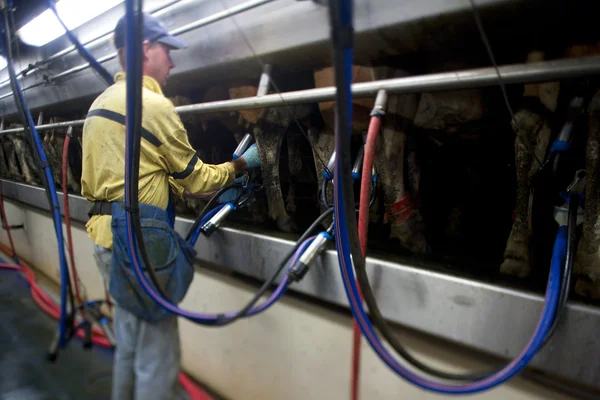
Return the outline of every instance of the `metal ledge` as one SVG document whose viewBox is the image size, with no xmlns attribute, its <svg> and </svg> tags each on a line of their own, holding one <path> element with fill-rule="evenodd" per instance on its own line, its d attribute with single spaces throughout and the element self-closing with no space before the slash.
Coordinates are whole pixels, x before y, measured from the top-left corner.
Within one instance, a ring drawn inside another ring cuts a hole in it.
<svg viewBox="0 0 600 400">
<path fill-rule="evenodd" d="M 367 258 L 367 266 L 383 315 L 392 321 L 480 350 L 503 357 L 514 357 L 520 352 L 535 327 L 543 302 L 539 295 L 421 269 L 415 267 L 374 258 Z M 541 370 L 600 389 L 600 358 L 592 355 L 600 353 L 600 342 L 596 339 L 600 328 L 600 309 L 578 304 L 569 304 L 562 323 L 545 349 L 537 355 L 532 364 Z M 208 239 L 202 238 L 196 246 L 198 261 L 213 264 L 246 275 L 262 279 L 273 272 L 279 260 L 293 247 L 293 241 L 246 230 L 223 227 Z M 345 307 L 347 302 L 339 272 L 335 252 L 330 250 L 320 257 L 302 282 L 292 285 L 291 289 Z M 0 192 L 5 198 L 48 211 L 44 190 L 40 188 L 0 179 Z M 70 195 L 71 218 L 86 223 L 89 203 L 82 197 Z M 177 217 L 175 230 L 184 235 L 194 221 Z"/>
</svg>

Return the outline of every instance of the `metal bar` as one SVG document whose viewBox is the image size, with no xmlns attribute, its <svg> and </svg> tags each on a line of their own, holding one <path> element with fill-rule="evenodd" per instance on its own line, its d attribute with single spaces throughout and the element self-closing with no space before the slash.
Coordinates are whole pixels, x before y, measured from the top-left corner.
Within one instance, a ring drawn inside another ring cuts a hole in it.
<svg viewBox="0 0 600 400">
<path fill-rule="evenodd" d="M 171 31 L 170 34 L 176 36 L 190 31 L 197 28 L 202 27 L 235 15 L 242 12 L 273 1 L 275 0 L 252 0 L 211 15 L 184 26 Z M 86 69 L 89 67 L 89 63 L 84 63 L 56 75 L 48 77 L 48 81 L 52 82 L 53 81 Z M 111 60 L 117 57 L 118 53 L 115 52 L 98 59 L 99 64 Z M 23 92 L 39 86 L 44 83 L 37 83 L 24 88 L 23 87 Z M 12 92 L 0 96 L 0 100 L 12 96 Z"/>
<path fill-rule="evenodd" d="M 380 90 L 395 94 L 403 94 L 428 91 L 440 91 L 487 87 L 498 84 L 498 75 L 493 67 L 438 73 L 390 79 L 364 83 L 352 84 L 352 95 L 357 98 L 375 97 Z M 508 84 L 516 84 L 578 78 L 593 75 L 600 74 L 600 56 L 572 59 L 565 59 L 526 64 L 518 64 L 499 67 L 499 71 L 503 81 Z M 252 97 L 194 104 L 175 108 L 179 115 L 198 114 L 205 114 L 226 111 L 286 106 L 300 104 L 335 100 L 336 87 L 327 87 Z M 38 127 L 38 130 L 50 129 L 64 126 L 70 123 L 78 125 L 82 120 L 57 124 L 49 124 Z M 23 128 L 0 131 L 0 134 L 20 132 Z"/>
<path fill-rule="evenodd" d="M 26 69 L 18 73 L 17 78 L 21 77 L 23 75 L 24 71 L 28 71 L 27 74 L 35 73 L 38 69 L 39 66 L 45 65 L 53 61 L 58 58 L 68 54 L 76 50 L 76 46 L 72 45 L 56 53 L 44 60 L 39 61 L 34 64 L 36 67 L 30 71 Z M 110 30 L 81 44 L 85 47 L 92 44 L 109 39 L 113 35 L 113 30 Z M 169 2 L 157 7 L 149 12 L 151 14 L 155 14 L 181 1 L 182 0 L 173 0 Z M 1 82 L 0 83 L 0 89 L 6 86 L 10 83 L 10 78 Z"/>
<path fill-rule="evenodd" d="M 174 36 L 186 33 L 192 30 L 199 28 L 235 15 L 237 14 L 251 9 L 268 3 L 275 0 L 250 0 L 250 1 L 237 5 L 216 13 L 174 30 L 169 33 Z"/>
<path fill-rule="evenodd" d="M 466 70 L 405 77 L 356 84 L 352 84 L 352 93 L 354 98 L 375 97 L 379 89 L 395 94 L 403 94 L 428 91 L 440 91 L 486 87 L 498 84 L 498 75 L 493 67 Z M 506 84 L 514 84 L 578 78 L 586 76 L 600 74 L 600 56 L 573 59 L 567 59 L 526 64 L 517 64 L 500 67 L 499 72 L 502 79 Z M 251 97 L 182 106 L 175 108 L 180 115 L 193 114 L 205 114 L 215 112 L 286 106 L 314 102 L 335 101 L 336 87 L 327 87 L 306 90 L 267 95 L 260 97 Z"/>
<path fill-rule="evenodd" d="M 519 353 L 533 330 L 543 305 L 542 295 L 438 272 L 379 257 L 367 257 L 367 270 L 383 315 L 391 321 L 502 357 L 513 357 Z M 600 341 L 596 339 L 600 328 L 600 308 L 569 302 L 562 321 L 551 341 L 534 359 L 531 365 L 541 370 L 600 389 L 600 357 L 589 356 L 600 353 Z M 208 238 L 202 237 L 195 246 L 198 262 L 263 280 L 274 272 L 285 254 L 293 248 L 295 237 L 289 236 L 282 238 L 279 232 L 265 232 L 249 226 L 243 230 L 224 226 Z M 333 250 L 329 250 L 316 257 L 307 276 L 299 284 L 290 285 L 290 289 L 331 303 L 347 307 L 347 301 L 338 268 L 337 256 Z M 47 211 L 44 189 L 0 179 L 0 194 L 6 198 Z M 70 195 L 71 219 L 86 223 L 89 204 L 83 197 Z M 178 233 L 185 235 L 193 223 L 190 219 L 176 217 L 175 229 Z"/>
</svg>

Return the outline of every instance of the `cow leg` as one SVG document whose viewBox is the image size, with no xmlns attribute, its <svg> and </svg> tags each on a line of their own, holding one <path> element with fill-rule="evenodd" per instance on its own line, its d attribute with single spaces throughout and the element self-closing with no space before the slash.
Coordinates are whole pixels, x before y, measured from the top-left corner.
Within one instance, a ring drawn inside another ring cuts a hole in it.
<svg viewBox="0 0 600 400">
<path fill-rule="evenodd" d="M 39 184 L 39 180 L 37 176 L 37 167 L 33 157 L 33 152 L 29 144 L 25 139 L 22 133 L 17 133 L 11 138 L 13 143 L 17 159 L 19 163 L 25 182 L 29 184 Z"/>
<path fill-rule="evenodd" d="M 593 98 L 589 106 L 589 115 L 588 134 L 586 150 L 586 186 L 583 233 L 576 256 L 575 263 L 576 272 L 583 275 L 576 283 L 576 291 L 580 294 L 595 298 L 600 298 L 600 91 L 598 91 Z"/>
<path fill-rule="evenodd" d="M 384 193 L 384 199 L 386 211 L 391 227 L 390 237 L 398 239 L 403 247 L 414 253 L 425 253 L 427 249 L 427 244 L 422 231 L 422 223 L 418 210 L 413 209 L 411 200 L 405 185 L 405 154 L 407 139 L 406 131 L 408 124 L 403 118 L 399 118 L 398 115 L 413 117 L 416 111 L 416 104 L 418 97 L 414 96 L 393 96 L 389 99 L 387 109 L 395 113 L 386 115 L 377 148 L 376 167 Z M 363 173 L 370 173 L 364 170 Z"/>
<path fill-rule="evenodd" d="M 8 166 L 8 162 L 5 155 L 4 146 L 4 139 L 0 137 L 0 177 L 7 179 L 11 179 L 11 174 L 10 170 Z"/>
<path fill-rule="evenodd" d="M 281 189 L 279 165 L 279 161 L 283 139 L 285 133 L 289 124 L 282 120 L 282 115 L 276 109 L 268 109 L 266 113 L 265 117 L 260 119 L 253 132 L 257 145 L 262 166 L 261 171 L 268 204 L 268 209 L 269 217 L 275 220 L 279 229 L 286 232 L 291 232 L 297 229 L 294 222 L 287 213 Z"/>
<path fill-rule="evenodd" d="M 288 168 L 290 176 L 288 189 L 286 210 L 293 215 L 296 211 L 296 189 L 294 179 L 301 173 L 303 165 L 301 150 L 302 135 L 300 133 L 292 131 L 287 133 L 286 137 L 288 154 Z"/>
<path fill-rule="evenodd" d="M 6 157 L 7 165 L 10 175 L 14 179 L 18 181 L 23 181 L 23 177 L 21 173 L 18 165 L 18 161 L 16 151 L 12 137 L 6 137 L 4 141 L 3 140 L 3 145 Z"/>
<path fill-rule="evenodd" d="M 530 241 L 532 233 L 529 221 L 530 217 L 530 195 L 531 180 L 540 165 L 535 161 L 534 153 L 538 160 L 544 160 L 550 139 L 551 130 L 546 120 L 540 114 L 522 107 L 515 115 L 515 160 L 517 172 L 516 215 L 507 243 L 504 255 L 504 261 L 500 268 L 501 273 L 524 277 L 528 275 L 531 269 L 529 253 Z"/>
<path fill-rule="evenodd" d="M 319 192 L 321 189 L 324 181 L 323 172 L 334 150 L 335 145 L 333 132 L 326 129 L 319 131 L 317 129 L 311 128 L 308 132 L 309 139 L 313 150 L 314 160 L 317 173 L 318 184 Z M 333 202 L 333 188 L 328 184 L 327 201 L 331 205 Z M 319 196 L 318 202 L 319 201 L 321 212 L 325 211 Z"/>
</svg>

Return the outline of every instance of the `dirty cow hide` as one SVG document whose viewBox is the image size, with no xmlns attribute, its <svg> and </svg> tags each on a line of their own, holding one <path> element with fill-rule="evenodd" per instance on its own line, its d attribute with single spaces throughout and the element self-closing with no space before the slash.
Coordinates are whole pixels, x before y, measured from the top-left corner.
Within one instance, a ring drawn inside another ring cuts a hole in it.
<svg viewBox="0 0 600 400">
<path fill-rule="evenodd" d="M 306 118 L 311 114 L 311 106 L 300 105 L 296 106 L 254 110 L 244 110 L 240 111 L 241 118 L 252 126 L 252 133 L 256 142 L 261 162 L 261 173 L 268 206 L 268 217 L 275 221 L 279 230 L 286 232 L 293 232 L 298 230 L 297 224 L 290 214 L 296 211 L 296 188 L 293 180 L 289 180 L 287 196 L 287 207 L 282 190 L 280 165 L 281 147 L 287 132 L 291 133 L 287 139 L 288 169 L 291 177 L 300 174 L 303 165 L 300 148 L 301 139 L 296 132 L 288 132 L 291 124 Z M 232 87 L 228 90 L 231 98 L 239 98 L 257 95 L 257 86 L 246 84 Z M 300 76 L 299 82 L 305 83 Z M 288 89 L 280 87 L 280 91 Z"/>
<path fill-rule="evenodd" d="M 390 239 L 397 239 L 402 247 L 412 253 L 425 253 L 428 249 L 427 243 L 423 234 L 424 229 L 422 217 L 416 202 L 412 200 L 405 182 L 406 172 L 418 174 L 418 165 L 412 164 L 410 169 L 406 171 L 407 132 L 412 124 L 412 120 L 415 116 L 419 99 L 419 95 L 405 95 L 403 96 L 389 96 L 388 101 L 376 152 L 376 169 L 383 191 L 386 216 L 390 226 Z M 416 197 L 416 190 L 412 195 Z"/>
<path fill-rule="evenodd" d="M 513 126 L 516 135 L 515 142 L 515 158 L 517 177 L 517 188 L 515 218 L 511 232 L 508 239 L 504 255 L 504 261 L 499 269 L 501 273 L 525 277 L 531 272 L 530 247 L 532 233 L 530 220 L 531 216 L 530 202 L 531 194 L 531 179 L 540 166 L 536 159 L 544 161 L 550 140 L 551 130 L 548 119 L 548 114 L 554 112 L 556 108 L 560 85 L 557 81 L 549 83 L 525 85 L 523 105 L 515 114 L 515 119 Z M 544 58 L 541 53 L 532 53 L 528 58 L 528 62 L 538 61 Z"/>
<path fill-rule="evenodd" d="M 588 134 L 586 150 L 586 178 L 587 182 L 584 214 L 583 235 L 580 241 L 575 261 L 576 271 L 584 276 L 579 278 L 576 284 L 576 291 L 581 294 L 600 299 L 600 91 L 597 91 L 589 106 L 589 113 Z"/>
<path fill-rule="evenodd" d="M 9 139 L 12 144 L 12 150 L 16 160 L 10 160 L 9 156 L 9 164 L 12 161 L 16 161 L 11 168 L 16 172 L 14 173 L 22 178 L 27 184 L 38 185 L 40 182 L 38 175 L 38 170 L 31 147 L 25 137 L 23 132 L 13 134 L 9 135 Z"/>
<path fill-rule="evenodd" d="M 9 146 L 10 140 L 8 140 L 7 135 L 2 135 L 0 138 L 0 177 L 7 179 L 18 179 L 14 175 L 12 170 L 9 166 L 9 159 L 6 154 L 10 155 L 5 149 Z"/>
</svg>

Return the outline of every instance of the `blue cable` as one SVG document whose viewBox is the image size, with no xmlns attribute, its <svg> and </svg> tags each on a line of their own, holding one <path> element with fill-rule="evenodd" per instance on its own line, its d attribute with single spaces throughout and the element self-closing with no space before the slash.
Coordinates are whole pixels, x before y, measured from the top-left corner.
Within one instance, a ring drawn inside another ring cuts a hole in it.
<svg viewBox="0 0 600 400">
<path fill-rule="evenodd" d="M 136 113 L 136 104 L 141 101 L 141 84 L 142 74 L 139 62 L 139 56 L 141 41 L 137 31 L 138 23 L 136 19 L 141 11 L 141 0 L 126 0 L 126 59 L 127 81 L 126 106 L 126 137 L 125 160 L 125 196 L 126 218 L 126 233 L 129 246 L 128 251 L 133 271 L 144 292 L 158 304 L 171 313 L 182 316 L 192 321 L 210 325 L 216 325 L 230 318 L 225 314 L 206 314 L 185 310 L 171 303 L 162 297 L 150 283 L 144 273 L 142 267 L 142 263 L 138 248 L 137 238 L 133 231 L 133 212 L 131 208 L 133 196 L 137 196 L 136 191 L 132 190 L 132 176 L 134 175 L 135 161 L 133 157 L 135 148 L 135 130 L 141 123 L 141 116 Z M 266 305 L 256 306 L 264 311 L 271 303 Z M 272 297 L 273 302 L 279 298 L 279 294 Z M 306 248 L 307 244 L 302 249 Z"/>
<path fill-rule="evenodd" d="M 57 11 L 53 0 L 46 0 L 47 4 L 49 8 L 54 14 L 59 22 L 65 30 L 66 34 L 70 40 L 77 49 L 79 53 L 101 77 L 108 85 L 112 85 L 114 82 L 112 75 L 104 68 L 80 42 L 77 37 L 73 32 L 69 30 L 65 23 L 61 19 Z"/>
<path fill-rule="evenodd" d="M 62 220 L 55 182 L 52 172 L 50 169 L 44 149 L 25 99 L 20 85 L 17 79 L 13 79 L 15 88 L 14 95 L 21 104 L 26 118 L 31 131 L 32 140 L 35 146 L 34 148 L 37 153 L 48 187 L 49 200 L 53 218 L 58 247 L 60 274 L 60 311 L 58 333 L 58 347 L 63 348 L 66 340 L 67 320 L 67 286 L 70 280 L 67 265 L 66 256 L 64 250 L 64 242 L 62 228 Z M 14 66 L 10 55 L 10 51 L 6 51 L 7 66 L 12 78 L 14 75 Z M 3 47 L 10 46 L 10 43 L 6 43 L 2 34 L 2 41 Z M 3 29 L 8 29 L 0 20 L 0 27 Z"/>
<path fill-rule="evenodd" d="M 542 345 L 552 323 L 559 299 L 561 262 L 563 261 L 566 250 L 566 228 L 559 228 L 555 244 L 543 311 L 532 338 L 521 354 L 503 369 L 483 379 L 469 383 L 456 385 L 434 382 L 417 375 L 397 362 L 380 340 L 371 323 L 360 299 L 352 265 L 350 241 L 348 235 L 348 223 L 344 217 L 345 207 L 343 195 L 344 183 L 341 174 L 345 173 L 343 162 L 344 157 L 337 157 L 336 161 L 334 186 L 336 243 L 340 268 L 346 293 L 350 303 L 351 310 L 363 334 L 372 348 L 389 367 L 400 376 L 423 389 L 446 394 L 470 394 L 482 391 L 502 383 L 518 374 L 531 360 Z M 338 83 L 338 96 L 345 90 L 348 97 L 346 103 L 348 118 L 347 124 L 351 124 L 351 86 L 352 48 L 344 47 L 343 52 L 343 79 Z M 340 24 L 342 29 L 351 32 L 351 0 L 339 0 Z M 336 151 L 340 153 L 348 149 L 343 149 L 339 140 L 340 132 L 336 132 Z M 346 121 L 341 121 L 340 125 Z"/>
</svg>

